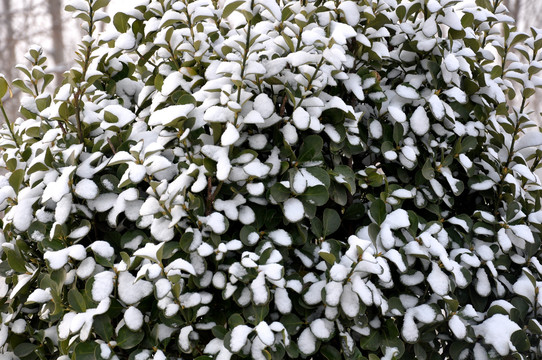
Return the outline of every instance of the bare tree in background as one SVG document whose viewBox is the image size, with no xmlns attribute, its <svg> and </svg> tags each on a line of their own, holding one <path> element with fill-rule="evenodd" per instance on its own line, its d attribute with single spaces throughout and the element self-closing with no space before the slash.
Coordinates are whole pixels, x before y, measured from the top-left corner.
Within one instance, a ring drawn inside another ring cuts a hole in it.
<svg viewBox="0 0 542 360">
<path fill-rule="evenodd" d="M 6 67 L 4 70 L 6 76 L 11 77 L 11 68 L 10 59 L 15 59 L 15 43 L 11 12 L 11 0 L 2 0 L 3 10 L 4 8 L 2 21 L 5 28 L 5 34 L 4 38 L 2 42 L 5 43 L 4 50 L 3 62 L 7 62 L 9 67 Z"/>
<path fill-rule="evenodd" d="M 61 66 L 65 62 L 64 53 L 64 43 L 63 24 L 62 17 L 63 13 L 62 4 L 62 0 L 48 0 L 48 11 L 51 18 L 52 28 L 51 34 L 52 42 L 52 56 L 55 64 L 57 75 L 62 72 Z M 61 80 L 59 76 L 57 78 L 57 86 Z"/>
</svg>

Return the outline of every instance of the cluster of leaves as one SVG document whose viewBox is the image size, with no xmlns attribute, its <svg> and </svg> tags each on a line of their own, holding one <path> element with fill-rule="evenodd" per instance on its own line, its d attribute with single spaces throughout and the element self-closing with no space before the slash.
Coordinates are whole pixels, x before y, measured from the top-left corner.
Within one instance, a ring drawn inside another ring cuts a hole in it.
<svg viewBox="0 0 542 360">
<path fill-rule="evenodd" d="M 542 357 L 542 292 L 540 179 L 534 174 L 542 159 L 542 137 L 525 106 L 540 85 L 542 32 L 518 33 L 500 0 L 480 0 L 469 6 L 453 0 L 404 1 L 386 0 L 289 1 L 249 0 L 140 0 L 130 2 L 132 8 L 116 14 L 105 32 L 97 34 L 96 23 L 111 20 L 102 10 L 108 0 L 73 0 L 66 8 L 82 21 L 86 34 L 61 88 L 49 90 L 52 78 L 40 48 L 32 48 L 27 56 L 31 66 L 19 65 L 23 78 L 12 83 L 28 95 L 21 103 L 21 116 L 0 132 L 1 162 L 8 172 L 0 178 L 0 208 L 6 212 L 2 220 L 0 274 L 0 352 L 24 359 L 211 359 L 249 358 L 376 359 L 500 358 L 509 354 L 522 359 Z M 9 91 L 8 84 L 0 75 L 0 99 Z"/>
</svg>

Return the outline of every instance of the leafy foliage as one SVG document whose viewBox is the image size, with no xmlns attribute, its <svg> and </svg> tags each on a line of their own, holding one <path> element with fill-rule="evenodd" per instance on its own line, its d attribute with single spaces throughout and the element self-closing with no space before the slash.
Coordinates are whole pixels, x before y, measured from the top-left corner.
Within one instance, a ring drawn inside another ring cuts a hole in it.
<svg viewBox="0 0 542 360">
<path fill-rule="evenodd" d="M 499 0 L 478 0 L 475 6 L 447 0 L 411 1 L 379 0 L 341 1 L 197 0 L 139 0 L 115 15 L 105 33 L 96 33 L 96 23 L 110 19 L 102 10 L 108 0 L 77 0 L 68 5 L 87 33 L 60 88 L 50 89 L 52 79 L 39 46 L 28 51 L 29 66 L 19 65 L 23 77 L 10 84 L 27 94 L 20 107 L 21 118 L 8 122 L 0 135 L 1 161 L 8 173 L 0 178 L 0 205 L 3 210 L 0 271 L 0 350 L 23 359 L 235 359 L 239 358 L 386 359 L 538 358 L 542 356 L 542 294 L 540 179 L 535 173 L 542 158 L 542 136 L 525 107 L 539 86 L 541 32 L 519 33 Z M 0 76 L 0 100 L 11 86 Z"/>
</svg>

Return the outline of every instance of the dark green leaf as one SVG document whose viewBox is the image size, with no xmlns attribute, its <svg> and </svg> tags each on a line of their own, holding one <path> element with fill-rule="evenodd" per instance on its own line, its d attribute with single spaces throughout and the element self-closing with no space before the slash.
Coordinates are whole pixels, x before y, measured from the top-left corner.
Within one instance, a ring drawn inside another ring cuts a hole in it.
<svg viewBox="0 0 542 360">
<path fill-rule="evenodd" d="M 291 194 L 290 190 L 280 183 L 276 183 L 271 187 L 270 192 L 271 195 L 275 201 L 280 203 L 285 201 L 289 198 Z"/>
<path fill-rule="evenodd" d="M 381 225 L 385 219 L 387 214 L 386 207 L 386 205 L 383 200 L 379 199 L 375 199 L 371 205 L 370 208 L 370 213 L 377 225 Z"/>
<path fill-rule="evenodd" d="M 74 360 L 98 360 L 97 355 L 96 357 L 96 352 L 99 346 L 98 343 L 92 342 L 82 342 L 77 344 L 74 351 L 72 358 Z"/>
<path fill-rule="evenodd" d="M 339 215 L 335 210 L 328 208 L 327 207 L 324 211 L 323 216 L 323 235 L 326 236 L 332 234 L 339 229 L 341 223 L 341 219 Z"/>
<path fill-rule="evenodd" d="M 73 288 L 68 293 L 68 301 L 70 305 L 76 312 L 81 313 L 85 312 L 86 310 L 86 304 L 83 296 L 77 289 Z"/>
<path fill-rule="evenodd" d="M 24 342 L 17 345 L 14 350 L 15 355 L 22 358 L 27 356 L 31 354 L 38 346 L 37 344 Z"/>
<path fill-rule="evenodd" d="M 93 324 L 93 328 L 96 333 L 100 338 L 106 342 L 109 342 L 112 338 L 114 331 L 113 327 L 111 323 L 111 319 L 106 315 L 99 315 L 94 317 Z"/>
<path fill-rule="evenodd" d="M 371 333 L 367 336 L 363 336 L 360 341 L 360 345 L 362 349 L 370 351 L 375 351 L 379 349 L 381 343 L 381 339 L 380 332 L 376 329 L 371 329 Z"/>
<path fill-rule="evenodd" d="M 135 332 L 131 331 L 125 326 L 121 328 L 117 337 L 117 344 L 120 348 L 125 349 L 130 349 L 138 345 L 143 339 L 145 335 L 143 331 Z"/>
<path fill-rule="evenodd" d="M 18 193 L 24 177 L 24 170 L 22 169 L 18 169 L 11 173 L 9 180 L 9 183 L 15 192 L 16 193 Z"/>
<path fill-rule="evenodd" d="M 321 185 L 316 186 L 307 188 L 305 192 L 300 196 L 300 199 L 311 204 L 318 206 L 322 206 L 326 204 L 329 198 L 329 193 L 326 187 Z"/>
<path fill-rule="evenodd" d="M 341 354 L 339 350 L 338 350 L 334 347 L 328 344 L 326 344 L 320 348 L 320 352 L 326 359 L 331 360 L 337 360 L 342 358 Z"/>
<path fill-rule="evenodd" d="M 323 140 L 320 136 L 316 135 L 310 135 L 304 139 L 303 143 L 300 148 L 298 160 L 299 163 L 302 163 L 314 160 L 318 155 L 320 157 L 323 146 Z"/>
<path fill-rule="evenodd" d="M 242 4 L 244 3 L 244 0 L 238 0 L 236 1 L 232 1 L 227 4 L 224 8 L 224 9 L 222 13 L 222 18 L 226 18 Z"/>
<path fill-rule="evenodd" d="M 243 318 L 240 314 L 236 313 L 233 313 L 228 319 L 228 325 L 230 329 L 232 329 L 237 326 L 240 325 L 244 325 L 245 323 L 244 319 Z"/>
<path fill-rule="evenodd" d="M 293 335 L 297 334 L 299 330 L 300 330 L 304 323 L 296 314 L 291 313 L 282 316 L 280 322 L 283 324 L 289 335 Z"/>
</svg>

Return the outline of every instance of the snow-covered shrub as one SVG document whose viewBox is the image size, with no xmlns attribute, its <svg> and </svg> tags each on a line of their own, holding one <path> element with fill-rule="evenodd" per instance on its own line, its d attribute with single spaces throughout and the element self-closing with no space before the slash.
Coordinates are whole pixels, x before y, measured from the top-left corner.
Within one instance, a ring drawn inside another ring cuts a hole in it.
<svg viewBox="0 0 542 360">
<path fill-rule="evenodd" d="M 460 359 L 542 357 L 541 184 L 535 172 L 542 159 L 542 136 L 525 107 L 538 86 L 542 32 L 518 33 L 500 0 L 478 0 L 476 6 L 457 1 L 335 0 L 226 0 L 131 0 L 101 34 L 96 24 L 110 20 L 103 10 L 108 0 L 74 0 L 67 8 L 82 20 L 86 34 L 76 55 L 77 65 L 67 72 L 62 86 L 54 90 L 40 47 L 29 50 L 29 64 L 19 66 L 23 78 L 11 84 L 27 94 L 20 107 L 22 117 L 7 123 L 1 135 L 1 162 L 8 174 L 0 178 L 0 204 L 3 211 L 0 271 L 0 353 L 26 359 L 281 359 L 285 358 L 332 359 Z M 0 77 L 0 96 L 7 96 L 8 84 Z"/>
</svg>

